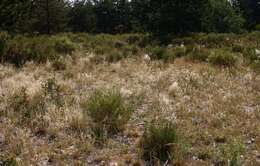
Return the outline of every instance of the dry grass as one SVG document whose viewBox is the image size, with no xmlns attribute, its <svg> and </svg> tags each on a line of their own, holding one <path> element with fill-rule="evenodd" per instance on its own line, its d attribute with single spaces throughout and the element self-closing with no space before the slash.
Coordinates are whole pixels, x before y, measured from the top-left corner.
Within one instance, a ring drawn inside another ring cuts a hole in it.
<svg viewBox="0 0 260 166">
<path fill-rule="evenodd" d="M 92 54 L 78 51 L 75 59 L 65 59 L 66 67 L 62 70 L 54 70 L 50 63 L 42 64 L 29 63 L 19 69 L 6 65 L 0 65 L 0 162 L 15 161 L 20 165 L 145 165 L 139 144 L 145 130 L 145 124 L 161 118 L 174 122 L 178 126 L 178 130 L 185 140 L 186 154 L 182 160 L 182 165 L 225 165 L 229 164 L 244 165 L 259 165 L 260 155 L 260 77 L 248 67 L 243 65 L 233 69 L 214 66 L 204 62 L 189 62 L 182 58 L 178 58 L 174 63 L 166 64 L 159 61 L 144 62 L 142 58 L 136 57 L 123 59 L 115 63 L 103 63 L 95 64 L 91 63 Z M 135 110 L 123 131 L 111 137 L 101 146 L 96 144 L 91 132 L 91 119 L 83 117 L 81 105 L 97 89 L 116 89 L 120 89 L 120 94 L 130 103 L 134 106 Z M 46 109 L 41 121 L 37 121 L 37 126 L 42 126 L 42 121 L 48 124 L 41 130 L 17 124 L 14 120 L 3 112 L 12 113 L 13 109 L 9 109 L 10 99 L 22 87 L 26 88 L 26 93 L 30 102 L 39 92 L 45 92 L 45 105 Z"/>
</svg>

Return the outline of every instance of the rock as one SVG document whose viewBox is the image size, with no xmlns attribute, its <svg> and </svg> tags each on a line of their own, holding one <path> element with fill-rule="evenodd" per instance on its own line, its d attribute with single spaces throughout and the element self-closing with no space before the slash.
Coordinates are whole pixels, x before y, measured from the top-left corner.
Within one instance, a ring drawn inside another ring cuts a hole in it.
<svg viewBox="0 0 260 166">
<path fill-rule="evenodd" d="M 255 50 L 256 55 L 260 56 L 260 50 L 256 49 Z"/>
<path fill-rule="evenodd" d="M 168 89 L 169 93 L 173 95 L 176 95 L 179 91 L 180 87 L 179 89 L 179 85 L 178 82 L 174 82 L 173 85 L 172 83 Z"/>
<path fill-rule="evenodd" d="M 147 54 L 145 54 L 143 58 L 144 61 L 149 62 L 151 59 L 149 55 Z"/>
</svg>

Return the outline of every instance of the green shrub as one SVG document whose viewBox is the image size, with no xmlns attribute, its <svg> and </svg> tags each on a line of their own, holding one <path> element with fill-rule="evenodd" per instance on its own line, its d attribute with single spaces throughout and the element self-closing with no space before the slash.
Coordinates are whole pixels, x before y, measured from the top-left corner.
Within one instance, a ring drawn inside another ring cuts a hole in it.
<svg viewBox="0 0 260 166">
<path fill-rule="evenodd" d="M 178 148 L 177 143 L 178 145 L 178 137 L 175 124 L 172 123 L 166 120 L 161 120 L 157 122 L 153 124 L 152 124 L 146 128 L 145 132 L 141 141 L 141 146 L 143 153 L 143 158 L 152 165 L 157 164 L 155 163 L 161 162 L 163 163 L 170 160 L 171 164 L 175 157 Z"/>
<path fill-rule="evenodd" d="M 248 61 L 249 59 L 249 63 L 255 62 L 254 61 L 259 59 L 259 58 L 256 53 L 255 48 L 247 47 L 249 48 L 245 48 L 243 52 L 243 55 Z"/>
<path fill-rule="evenodd" d="M 72 43 L 70 39 L 66 37 L 56 37 L 55 39 L 54 37 L 55 43 L 55 51 L 56 49 L 57 53 L 64 54 L 72 54 L 74 50 L 75 51 L 76 50 L 75 47 L 74 43 Z"/>
<path fill-rule="evenodd" d="M 86 115 L 90 116 L 93 121 L 93 123 L 92 130 L 97 140 L 102 140 L 123 130 L 131 115 L 133 111 L 133 109 L 126 103 L 124 99 L 119 92 L 115 91 L 105 91 L 97 90 L 99 91 L 95 91 L 85 103 L 83 103 L 82 107 L 86 117 Z"/>
<path fill-rule="evenodd" d="M 148 51 L 150 56 L 152 60 L 163 60 L 165 62 L 174 61 L 175 57 L 175 52 L 171 51 L 173 50 L 168 50 L 162 47 L 156 46 L 157 47 L 149 48 L 148 47 Z"/>
<path fill-rule="evenodd" d="M 230 67 L 234 66 L 236 62 L 236 58 L 233 54 L 228 51 L 221 49 L 215 49 L 217 50 L 213 50 L 213 51 L 209 57 L 209 62 L 215 65 L 225 66 L 226 67 Z"/>
</svg>

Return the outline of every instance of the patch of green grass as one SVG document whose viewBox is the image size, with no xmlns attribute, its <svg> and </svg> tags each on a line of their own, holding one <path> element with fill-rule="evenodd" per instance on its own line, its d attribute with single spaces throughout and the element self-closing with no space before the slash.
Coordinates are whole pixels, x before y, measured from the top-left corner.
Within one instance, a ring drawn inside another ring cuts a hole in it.
<svg viewBox="0 0 260 166">
<path fill-rule="evenodd" d="M 97 140 L 105 140 L 106 138 L 111 136 L 123 130 L 126 124 L 130 118 L 133 111 L 132 107 L 127 104 L 125 100 L 118 91 L 96 90 L 90 97 L 82 106 L 85 116 L 89 116 L 92 119 L 93 123 L 92 130 Z"/>
</svg>

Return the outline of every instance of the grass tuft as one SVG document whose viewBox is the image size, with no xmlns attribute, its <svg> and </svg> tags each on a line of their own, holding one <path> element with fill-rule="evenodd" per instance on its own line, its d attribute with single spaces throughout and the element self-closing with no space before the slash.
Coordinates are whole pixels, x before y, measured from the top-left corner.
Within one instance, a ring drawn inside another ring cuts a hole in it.
<svg viewBox="0 0 260 166">
<path fill-rule="evenodd" d="M 92 118 L 93 124 L 92 130 L 95 136 L 98 140 L 104 140 L 104 139 L 113 135 L 123 130 L 131 115 L 133 111 L 133 109 L 126 103 L 124 99 L 119 92 L 115 91 L 103 91 L 99 90 L 94 92 L 88 100 L 84 103 L 83 104 L 83 108 L 85 116 L 88 116 Z"/>
</svg>

